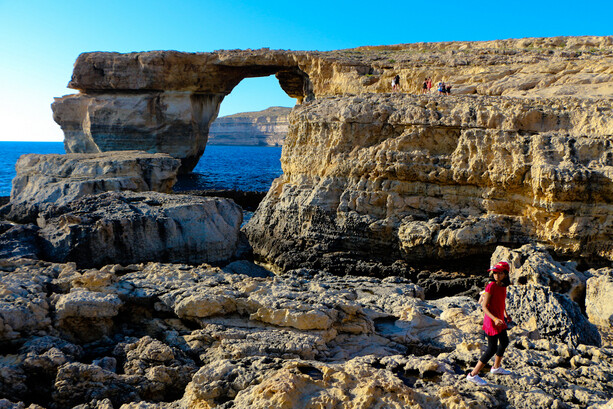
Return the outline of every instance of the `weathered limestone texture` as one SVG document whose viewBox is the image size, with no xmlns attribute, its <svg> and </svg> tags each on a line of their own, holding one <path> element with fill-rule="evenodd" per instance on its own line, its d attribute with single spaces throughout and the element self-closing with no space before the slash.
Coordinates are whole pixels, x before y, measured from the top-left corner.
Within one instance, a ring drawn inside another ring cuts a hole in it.
<svg viewBox="0 0 613 409">
<path fill-rule="evenodd" d="M 586 306 L 586 312 L 591 322 L 597 325 L 607 328 L 613 328 L 613 269 L 607 268 L 591 272 L 594 276 L 587 280 L 586 298 L 585 302 Z"/>
<path fill-rule="evenodd" d="M 171 91 L 148 91 L 140 93 L 114 92 L 110 94 L 83 94 L 69 95 L 55 101 L 53 105 L 54 118 L 61 126 L 65 134 L 64 145 L 67 153 L 78 152 L 96 152 L 128 150 L 136 149 L 153 153 L 161 152 L 169 154 L 182 161 L 182 170 L 189 171 L 196 165 L 205 148 L 210 124 L 216 117 L 222 97 L 213 95 L 195 95 L 187 92 Z"/>
<path fill-rule="evenodd" d="M 189 172 L 196 164 L 205 147 L 210 124 L 216 117 L 222 101 L 243 78 L 276 75 L 282 89 L 300 103 L 314 98 L 345 94 L 389 93 L 391 80 L 397 74 L 401 76 L 400 92 L 420 93 L 423 79 L 429 75 L 436 82 L 442 80 L 453 86 L 453 93 L 463 94 L 529 96 L 573 96 L 585 98 L 610 97 L 613 92 L 613 37 L 582 36 L 490 41 L 406 44 L 322 52 L 274 50 L 224 50 L 208 53 L 184 53 L 173 51 L 156 51 L 124 54 L 99 52 L 82 54 L 77 59 L 69 86 L 81 93 L 58 98 L 53 104 L 54 118 L 64 131 L 66 152 L 92 152 L 135 148 L 152 152 L 166 152 L 182 160 L 181 172 Z"/>
<path fill-rule="evenodd" d="M 82 197 L 64 205 L 50 206 L 39 214 L 38 223 L 41 228 L 39 235 L 42 241 L 41 249 L 44 259 L 64 262 L 73 261 L 84 267 L 103 265 L 112 262 L 127 264 L 154 260 L 159 261 L 197 263 L 229 260 L 237 249 L 242 213 L 240 207 L 226 199 L 156 193 L 111 192 Z"/>
<path fill-rule="evenodd" d="M 167 154 L 157 153 L 153 154 L 137 151 L 116 151 L 100 153 L 78 154 L 29 154 L 21 156 L 16 164 L 16 176 L 13 180 L 9 206 L 2 212 L 8 212 L 5 217 L 11 220 L 20 221 L 35 219 L 37 212 L 48 204 L 64 205 L 82 196 L 110 191 L 153 191 L 170 193 L 175 182 L 180 162 Z"/>
<path fill-rule="evenodd" d="M 525 323 L 534 323 L 532 330 L 538 331 L 539 337 L 550 338 L 553 333 L 556 339 L 560 339 L 572 347 L 582 344 L 600 345 L 601 339 L 598 331 L 581 312 L 580 307 L 567 296 L 563 294 L 554 293 L 544 286 L 526 285 L 524 286 L 511 286 L 508 292 L 507 306 L 514 320 Z"/>
<path fill-rule="evenodd" d="M 0 259 L 14 257 L 30 258 L 37 259 L 39 251 L 37 241 L 39 228 L 31 224 L 23 225 L 4 221 L 0 221 Z"/>
<path fill-rule="evenodd" d="M 119 309 L 121 302 L 119 298 L 116 294 L 106 294 L 99 292 L 95 292 L 82 289 L 78 289 L 67 294 L 63 294 L 59 297 L 55 306 L 58 328 L 64 332 L 70 340 L 75 340 L 89 342 L 97 340 L 104 336 L 110 335 L 113 323 L 112 318 L 118 315 Z"/>
<path fill-rule="evenodd" d="M 213 145 L 269 146 L 282 146 L 288 131 L 289 124 L 288 119 L 291 108 L 277 107 L 272 107 L 263 111 L 242 113 L 218 118 L 213 123 L 210 129 L 209 134 L 208 144 Z"/>
<path fill-rule="evenodd" d="M 574 301 L 580 303 L 585 299 L 586 283 L 590 275 L 586 273 L 579 272 L 576 268 L 576 263 L 563 263 L 555 261 L 544 246 L 529 244 L 513 250 L 501 246 L 496 249 L 492 256 L 492 265 L 501 260 L 508 261 L 511 266 L 510 277 L 512 284 L 517 285 L 534 284 L 548 287 L 554 292 L 567 295 Z"/>
<path fill-rule="evenodd" d="M 294 108 L 290 117 L 290 130 L 283 149 L 281 160 L 284 174 L 276 180 L 245 229 L 255 252 L 264 261 L 284 270 L 302 266 L 347 271 L 347 264 L 357 265 L 362 260 L 374 260 L 389 264 L 397 260 L 409 261 L 490 253 L 499 245 L 516 245 L 538 242 L 559 254 L 613 259 L 613 104 L 610 100 L 489 98 L 479 96 L 441 97 L 371 94 L 360 96 L 322 99 Z"/>
<path fill-rule="evenodd" d="M 31 403 L 47 407 L 132 408 L 302 408 L 323 406 L 376 408 L 507 407 L 529 409 L 559 407 L 575 409 L 607 405 L 613 392 L 613 346 L 577 332 L 594 330 L 574 305 L 576 315 L 560 307 L 560 300 L 568 297 L 534 285 L 513 286 L 508 309 L 517 324 L 509 330 L 511 342 L 503 364 L 514 373 L 505 377 L 482 372 L 489 385 L 480 388 L 466 381 L 465 372 L 475 364 L 486 342 L 480 331 L 483 314 L 474 298 L 450 297 L 424 301 L 422 288 L 398 277 L 378 278 L 349 276 L 339 277 L 315 270 L 299 269 L 282 275 L 262 274 L 261 267 L 242 261 L 241 274 L 206 265 L 148 263 L 127 265 L 111 264 L 100 268 L 80 269 L 73 263 L 62 264 L 13 258 L 0 260 L 0 342 L 4 347 L 0 356 L 0 401 L 7 407 L 25 407 Z M 532 315 L 539 311 L 538 322 Z"/>
</svg>

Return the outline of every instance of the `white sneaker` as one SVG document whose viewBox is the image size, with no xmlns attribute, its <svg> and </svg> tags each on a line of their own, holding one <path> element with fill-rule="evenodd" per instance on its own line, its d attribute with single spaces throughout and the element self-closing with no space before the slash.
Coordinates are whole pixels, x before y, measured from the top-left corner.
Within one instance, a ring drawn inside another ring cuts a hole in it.
<svg viewBox="0 0 613 409">
<path fill-rule="evenodd" d="M 466 378 L 469 381 L 478 385 L 483 386 L 487 385 L 487 382 L 484 380 L 478 375 L 473 376 L 469 373 Z"/>
<path fill-rule="evenodd" d="M 510 375 L 511 373 L 510 371 L 506 370 L 501 367 L 495 368 L 492 367 L 490 371 L 490 373 L 498 375 Z"/>
</svg>

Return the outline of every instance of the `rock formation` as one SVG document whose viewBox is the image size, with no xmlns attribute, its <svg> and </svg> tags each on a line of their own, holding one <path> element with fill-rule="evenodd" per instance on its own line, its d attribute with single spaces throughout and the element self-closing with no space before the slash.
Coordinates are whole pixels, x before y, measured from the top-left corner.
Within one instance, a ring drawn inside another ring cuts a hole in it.
<svg viewBox="0 0 613 409">
<path fill-rule="evenodd" d="M 242 113 L 218 118 L 213 123 L 209 131 L 208 145 L 231 145 L 254 146 L 282 146 L 286 135 L 288 131 L 288 118 L 291 108 L 277 107 L 272 107 L 262 111 Z"/>
<path fill-rule="evenodd" d="M 66 201 L 36 209 L 38 226 L 0 222 L 0 408 L 159 409 L 309 407 L 417 408 L 480 407 L 603 409 L 613 405 L 613 345 L 610 303 L 612 268 L 587 268 L 613 261 L 613 124 L 611 96 L 613 37 L 562 37 L 473 43 L 421 44 L 362 48 L 323 53 L 258 50 L 191 54 L 172 52 L 82 54 L 78 59 L 70 86 L 81 93 L 56 100 L 52 109 L 65 132 L 67 151 L 101 151 L 137 147 L 154 152 L 168 150 L 189 170 L 202 152 L 220 102 L 242 78 L 276 74 L 284 91 L 305 103 L 293 109 L 282 155 L 283 176 L 277 179 L 246 228 L 255 256 L 278 274 L 239 258 L 240 209 L 230 201 L 151 192 L 112 192 L 66 197 Z M 514 373 L 508 377 L 484 374 L 489 386 L 478 387 L 464 379 L 485 346 L 480 330 L 483 314 L 475 299 L 485 280 L 486 266 L 505 257 L 512 266 L 507 310 L 514 319 L 504 365 Z M 455 96 L 386 94 L 394 74 L 401 73 L 401 91 L 416 91 L 426 75 L 452 82 Z M 447 270 L 419 270 L 434 260 L 449 263 Z M 474 272 L 470 277 L 454 273 L 453 267 L 462 261 Z M 69 183 L 61 191 L 79 191 Z"/>
<path fill-rule="evenodd" d="M 510 330 L 512 340 L 504 362 L 514 375 L 503 377 L 484 375 L 491 386 L 479 387 L 465 381 L 465 372 L 478 358 L 485 342 L 479 331 L 483 314 L 473 298 L 449 297 L 425 301 L 422 288 L 401 278 L 339 277 L 315 270 L 299 269 L 277 276 L 243 260 L 223 268 L 200 265 L 150 263 L 126 265 L 111 264 L 100 268 L 80 269 L 73 263 L 62 264 L 14 258 L 0 260 L 0 344 L 7 353 L 0 358 L 0 406 L 5 407 L 60 407 L 115 408 L 233 408 L 312 407 L 324 403 L 341 407 L 436 408 L 440 407 L 599 408 L 613 403 L 613 348 L 609 341 L 598 347 L 600 340 L 568 335 L 568 329 L 580 325 L 589 332 L 595 329 L 577 313 L 578 306 L 563 295 L 570 308 L 561 307 L 559 294 L 534 284 L 512 286 L 508 307 L 517 324 Z M 536 261 L 540 250 L 525 249 L 524 254 Z M 533 311 L 545 311 L 535 320 Z"/>
<path fill-rule="evenodd" d="M 242 215 L 241 208 L 229 200 L 225 199 L 178 195 L 171 195 L 153 192 L 139 193 L 125 192 L 113 193 L 86 196 L 63 205 L 50 206 L 40 213 L 38 219 L 40 229 L 41 249 L 43 259 L 62 262 L 73 261 L 84 267 L 100 266 L 111 262 L 127 264 L 156 260 L 170 262 L 196 263 L 225 261 L 233 257 L 237 249 Z"/>
<path fill-rule="evenodd" d="M 586 312 L 591 322 L 602 327 L 613 327 L 613 304 L 611 301 L 613 298 L 613 269 L 606 269 L 591 271 L 592 277 L 587 280 L 586 295 Z"/>
<path fill-rule="evenodd" d="M 159 51 L 123 54 L 115 53 L 84 53 L 77 58 L 69 88 L 80 90 L 79 94 L 56 99 L 53 104 L 54 118 L 64 131 L 66 152 L 90 152 L 131 149 L 168 153 L 182 160 L 182 171 L 188 172 L 195 166 L 206 145 L 210 124 L 216 117 L 221 102 L 243 78 L 276 75 L 283 90 L 300 102 L 324 96 L 389 92 L 391 79 L 397 74 L 401 75 L 400 90 L 417 94 L 426 75 L 453 84 L 453 92 L 485 95 L 610 97 L 613 87 L 613 37 L 592 37 L 584 36 L 492 41 L 486 42 L 421 43 L 321 52 L 271 50 L 219 51 L 208 53 L 182 53 L 174 51 Z"/>
<path fill-rule="evenodd" d="M 501 97 L 496 98 L 477 96 L 439 97 L 371 94 L 362 96 L 325 98 L 294 108 L 290 117 L 290 130 L 283 148 L 281 160 L 284 174 L 276 180 L 246 228 L 250 241 L 261 260 L 283 270 L 304 266 L 339 271 L 368 260 L 390 265 L 399 260 L 410 262 L 427 259 L 442 259 L 491 253 L 498 244 L 517 245 L 537 242 L 562 255 L 613 260 L 613 179 L 613 105 L 610 100 L 590 101 L 575 99 L 532 100 Z"/>
<path fill-rule="evenodd" d="M 82 196 L 111 191 L 154 191 L 169 193 L 174 185 L 180 162 L 166 154 L 159 153 L 153 154 L 136 151 L 123 151 L 86 154 L 29 154 L 21 156 L 16 164 L 16 176 L 13 180 L 10 203 L 2 212 L 11 220 L 20 221 L 33 221 L 39 209 L 49 204 L 64 205 Z"/>
</svg>

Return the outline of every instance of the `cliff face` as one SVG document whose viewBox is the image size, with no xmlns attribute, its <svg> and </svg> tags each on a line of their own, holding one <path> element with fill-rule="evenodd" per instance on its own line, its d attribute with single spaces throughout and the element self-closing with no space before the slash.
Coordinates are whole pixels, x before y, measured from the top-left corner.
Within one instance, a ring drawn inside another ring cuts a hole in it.
<svg viewBox="0 0 613 409">
<path fill-rule="evenodd" d="M 327 96 L 390 92 L 391 78 L 400 74 L 400 92 L 419 93 L 425 76 L 451 84 L 453 94 L 477 94 L 481 95 L 610 97 L 613 92 L 613 37 L 592 37 L 584 36 L 472 42 L 406 44 L 381 47 L 362 47 L 354 49 L 325 52 L 270 50 L 237 50 L 208 53 L 184 53 L 173 51 L 157 51 L 125 54 L 113 53 L 84 53 L 77 58 L 69 87 L 79 90 L 79 94 L 56 99 L 52 106 L 54 118 L 64 131 L 66 152 L 91 152 L 136 149 L 152 152 L 164 152 L 182 160 L 182 173 L 192 170 L 205 149 L 210 123 L 216 118 L 221 102 L 243 78 L 276 75 L 282 89 L 300 102 Z"/>
<path fill-rule="evenodd" d="M 283 90 L 305 104 L 295 107 L 282 157 L 284 176 L 276 182 L 247 229 L 257 256 L 281 268 L 309 265 L 343 269 L 346 263 L 366 271 L 362 264 L 464 256 L 489 252 L 495 245 L 540 242 L 560 254 L 613 259 L 611 205 L 613 58 L 613 36 L 603 37 L 563 37 L 482 42 L 425 43 L 322 52 L 302 52 L 271 50 L 221 51 L 195 54 L 164 51 L 126 54 L 89 52 L 78 57 L 70 85 L 81 93 L 59 99 L 53 104 L 55 118 L 65 131 L 67 151 L 134 149 L 167 152 L 182 160 L 182 171 L 190 171 L 202 153 L 221 101 L 243 78 L 275 74 Z M 419 95 L 424 77 L 452 84 L 452 96 Z M 389 95 L 391 78 L 399 74 L 401 92 Z M 241 128 L 236 120 L 229 128 Z"/>
<path fill-rule="evenodd" d="M 247 226 L 247 232 L 256 254 L 263 260 L 283 269 L 308 266 L 342 270 L 353 264 L 358 271 L 370 262 L 392 265 L 396 261 L 449 258 L 491 252 L 497 244 L 516 245 L 535 241 L 544 244 L 557 253 L 572 256 L 613 258 L 613 115 L 613 104 L 610 100 L 493 98 L 478 96 L 446 97 L 372 94 L 365 96 L 326 98 L 295 108 L 290 117 L 290 129 L 281 158 L 284 175 L 275 181 L 267 196 Z"/>
<path fill-rule="evenodd" d="M 262 111 L 242 113 L 218 118 L 213 123 L 209 131 L 209 135 L 208 144 L 215 145 L 269 146 L 282 146 L 287 133 L 289 124 L 288 119 L 291 108 L 279 107 L 272 107 Z"/>
</svg>

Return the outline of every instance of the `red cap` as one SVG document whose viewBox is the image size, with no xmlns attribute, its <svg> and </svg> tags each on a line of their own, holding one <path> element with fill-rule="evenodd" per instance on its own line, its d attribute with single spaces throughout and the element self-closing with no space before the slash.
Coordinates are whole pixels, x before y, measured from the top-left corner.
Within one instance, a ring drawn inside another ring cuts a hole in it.
<svg viewBox="0 0 613 409">
<path fill-rule="evenodd" d="M 507 273 L 508 273 L 510 268 L 508 262 L 504 261 L 500 261 L 502 262 L 499 262 L 495 265 L 486 271 L 496 271 L 498 272 L 503 271 Z"/>
</svg>

